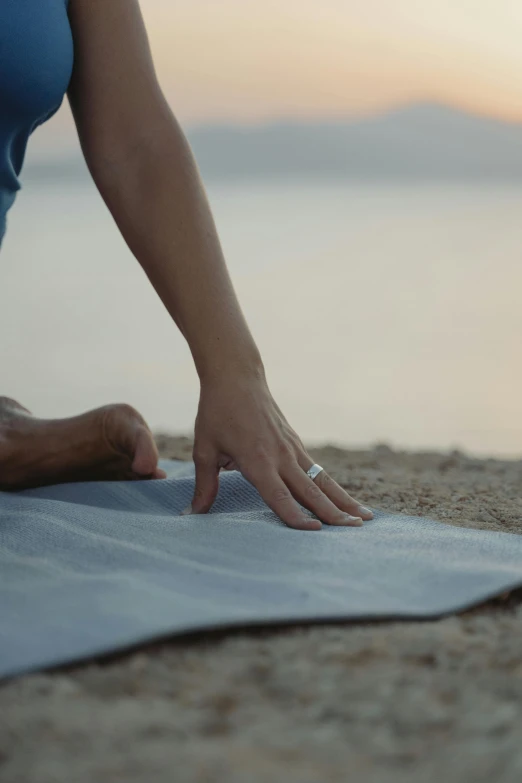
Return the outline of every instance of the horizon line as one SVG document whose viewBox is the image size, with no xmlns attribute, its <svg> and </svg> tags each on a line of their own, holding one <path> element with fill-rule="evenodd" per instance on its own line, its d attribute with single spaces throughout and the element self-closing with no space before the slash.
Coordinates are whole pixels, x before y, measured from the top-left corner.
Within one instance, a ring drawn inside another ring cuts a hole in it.
<svg viewBox="0 0 522 783">
<path fill-rule="evenodd" d="M 334 124 L 354 123 L 361 121 L 382 118 L 417 108 L 428 108 L 441 109 L 479 119 L 496 121 L 502 124 L 516 126 L 522 125 L 522 115 L 518 117 L 510 116 L 495 112 L 462 106 L 454 102 L 426 98 L 398 102 L 385 107 L 375 108 L 365 111 L 357 111 L 353 112 L 300 115 L 281 114 L 270 117 L 253 119 L 224 118 L 195 121 L 180 122 L 183 128 L 190 131 L 205 128 L 263 128 L 286 124 L 299 125 L 318 125 L 323 123 Z"/>
</svg>

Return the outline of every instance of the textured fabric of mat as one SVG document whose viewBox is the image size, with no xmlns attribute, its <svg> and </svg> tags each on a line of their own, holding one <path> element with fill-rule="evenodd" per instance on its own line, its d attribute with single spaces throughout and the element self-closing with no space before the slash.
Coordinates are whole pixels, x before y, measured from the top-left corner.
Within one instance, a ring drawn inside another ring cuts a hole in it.
<svg viewBox="0 0 522 783">
<path fill-rule="evenodd" d="M 0 676 L 7 676 L 112 652 L 167 635 L 219 627 L 274 623 L 372 618 L 430 618 L 460 610 L 522 584 L 522 536 L 453 527 L 422 518 L 376 512 L 375 519 L 360 528 L 323 527 L 322 531 L 295 531 L 284 526 L 238 472 L 222 472 L 218 497 L 209 515 L 179 516 L 192 497 L 194 478 L 193 463 L 161 461 L 170 476 L 165 481 L 68 484 L 12 494 L 0 492 Z"/>
</svg>

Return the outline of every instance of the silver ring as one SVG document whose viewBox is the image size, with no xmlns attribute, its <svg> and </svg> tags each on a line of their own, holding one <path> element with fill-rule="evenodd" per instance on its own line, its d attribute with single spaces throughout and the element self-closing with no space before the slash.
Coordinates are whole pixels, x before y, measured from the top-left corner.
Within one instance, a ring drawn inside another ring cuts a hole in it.
<svg viewBox="0 0 522 783">
<path fill-rule="evenodd" d="M 320 472 L 321 472 L 325 469 L 323 467 L 315 463 L 306 471 L 306 472 L 310 479 L 314 480 Z"/>
</svg>

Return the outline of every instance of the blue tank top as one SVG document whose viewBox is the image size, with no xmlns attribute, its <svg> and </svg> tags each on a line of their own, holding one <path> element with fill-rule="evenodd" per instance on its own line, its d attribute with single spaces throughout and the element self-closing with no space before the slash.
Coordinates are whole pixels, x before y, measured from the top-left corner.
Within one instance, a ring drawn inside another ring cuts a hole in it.
<svg viewBox="0 0 522 783">
<path fill-rule="evenodd" d="M 21 170 L 29 137 L 34 130 L 53 115 L 60 106 L 69 83 L 73 62 L 73 41 L 67 13 L 68 0 L 0 0 L 0 244 L 5 233 L 7 212 L 11 206 L 20 187 L 18 176 Z"/>
</svg>

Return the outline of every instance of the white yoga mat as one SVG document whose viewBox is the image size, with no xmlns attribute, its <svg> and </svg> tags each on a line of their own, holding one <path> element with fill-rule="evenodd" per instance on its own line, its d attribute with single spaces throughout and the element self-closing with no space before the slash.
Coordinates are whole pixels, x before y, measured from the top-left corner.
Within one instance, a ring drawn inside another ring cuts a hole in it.
<svg viewBox="0 0 522 783">
<path fill-rule="evenodd" d="M 0 676 L 7 676 L 98 656 L 166 636 L 199 630 L 284 622 L 397 618 L 432 618 L 460 610 L 522 585 L 522 537 L 510 534 L 463 529 L 422 518 L 376 512 L 375 519 L 358 528 L 323 527 L 322 531 L 295 531 L 284 526 L 238 472 L 221 473 L 219 497 L 209 515 L 178 516 L 192 498 L 194 468 L 192 463 L 161 461 L 170 476 L 165 481 L 68 484 L 11 494 L 0 492 Z"/>
</svg>

